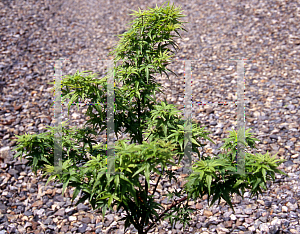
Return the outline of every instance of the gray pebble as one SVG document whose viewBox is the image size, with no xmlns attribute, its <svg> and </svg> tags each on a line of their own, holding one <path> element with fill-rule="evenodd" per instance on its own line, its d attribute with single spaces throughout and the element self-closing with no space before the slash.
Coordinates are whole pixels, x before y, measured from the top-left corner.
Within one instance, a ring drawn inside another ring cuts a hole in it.
<svg viewBox="0 0 300 234">
<path fill-rule="evenodd" d="M 86 225 L 88 224 L 83 223 L 78 229 L 77 231 L 80 233 L 84 233 L 86 230 L 88 226 Z"/>
<path fill-rule="evenodd" d="M 79 205 L 78 203 L 77 210 L 81 210 L 85 211 L 89 210 L 89 207 L 81 203 Z"/>
</svg>

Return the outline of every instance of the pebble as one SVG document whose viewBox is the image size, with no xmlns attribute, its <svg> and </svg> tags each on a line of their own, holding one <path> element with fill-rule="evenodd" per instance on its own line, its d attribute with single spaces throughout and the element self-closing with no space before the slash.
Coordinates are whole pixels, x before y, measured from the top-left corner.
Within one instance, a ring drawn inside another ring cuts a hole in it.
<svg viewBox="0 0 300 234">
<path fill-rule="evenodd" d="M 249 1 L 245 4 L 236 5 L 229 1 L 191 1 L 182 6 L 183 13 L 188 16 L 187 32 L 182 32 L 182 39 L 177 40 L 180 48 L 176 56 L 180 59 L 190 59 L 201 60 L 192 65 L 193 72 L 192 77 L 193 101 L 219 102 L 224 101 L 235 101 L 236 84 L 235 77 L 236 63 L 221 61 L 247 55 L 246 59 L 256 60 L 245 65 L 245 98 L 247 102 L 245 109 L 246 128 L 251 127 L 255 137 L 261 140 L 251 152 L 264 154 L 268 151 L 273 155 L 278 152 L 278 157 L 288 160 L 281 168 L 291 177 L 276 174 L 277 183 L 271 182 L 268 190 L 257 199 L 233 197 L 234 214 L 228 205 L 214 205 L 209 208 L 205 198 L 195 202 L 197 210 L 192 216 L 192 222 L 185 228 L 178 222 L 173 228 L 167 221 L 152 233 L 207 233 L 275 233 L 280 230 L 286 233 L 300 233 L 298 203 L 300 196 L 299 173 L 299 160 L 300 146 L 299 141 L 299 92 L 299 72 L 289 60 L 299 57 L 295 49 L 300 40 L 294 33 L 299 31 L 299 16 L 293 13 L 299 11 L 299 7 L 292 2 L 286 1 L 274 4 L 269 1 Z M 61 196 L 62 186 L 52 183 L 45 186 L 47 179 L 42 179 L 41 173 L 36 177 L 27 165 L 28 159 L 14 160 L 12 149 L 15 145 L 15 134 L 19 135 L 45 132 L 45 126 L 53 126 L 53 94 L 49 92 L 53 86 L 47 83 L 53 81 L 54 69 L 54 62 L 47 61 L 63 57 L 69 59 L 64 62 L 63 73 L 73 73 L 77 70 L 99 70 L 97 59 L 113 59 L 107 55 L 117 43 L 116 35 L 122 32 L 126 27 L 125 23 L 129 22 L 128 10 L 136 7 L 131 1 L 89 1 L 85 4 L 79 4 L 79 1 L 40 1 L 34 0 L 27 2 L 18 0 L 9 2 L 1 2 L 0 8 L 4 19 L 1 25 L 0 94 L 0 190 L 0 234 L 13 233 L 124 233 L 124 224 L 115 221 L 126 213 L 108 211 L 104 219 L 87 203 L 76 206 L 70 202 L 74 190 L 68 188 L 64 196 Z M 218 154 L 223 139 L 236 124 L 234 105 L 212 107 L 208 105 L 204 106 L 193 104 L 192 116 L 212 133 L 210 137 L 215 141 L 216 145 L 209 142 L 205 148 L 206 152 Z M 168 82 L 173 91 L 167 88 L 158 100 L 162 100 L 166 96 L 168 101 L 183 108 L 184 80 L 172 78 Z M 71 109 L 71 126 L 82 126 L 85 112 L 87 108 L 83 107 L 82 111 L 76 112 L 76 108 Z M 174 189 L 179 185 L 163 183 L 158 186 L 157 199 L 161 199 L 164 206 L 170 203 L 162 197 L 169 189 Z M 185 72 L 183 64 L 177 62 L 178 74 L 183 77 Z M 139 6 L 143 9 L 147 6 L 156 7 L 153 0 Z M 69 119 L 65 107 L 63 113 L 63 121 Z M 127 233 L 137 233 L 132 224 Z M 105 135 L 100 135 L 97 141 L 102 143 Z M 158 78 L 164 85 L 166 77 Z M 203 45 L 211 47 L 203 49 Z M 214 47 L 218 48 L 216 53 Z"/>
</svg>

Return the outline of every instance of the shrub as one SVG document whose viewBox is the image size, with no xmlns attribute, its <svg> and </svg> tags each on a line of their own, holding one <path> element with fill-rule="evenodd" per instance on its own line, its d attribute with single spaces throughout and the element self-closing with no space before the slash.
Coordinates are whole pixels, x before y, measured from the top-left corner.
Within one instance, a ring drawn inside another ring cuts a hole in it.
<svg viewBox="0 0 300 234">
<path fill-rule="evenodd" d="M 63 195 L 67 186 L 74 187 L 73 201 L 83 191 L 76 205 L 88 200 L 93 209 L 101 209 L 103 215 L 116 204 L 118 210 L 122 209 L 126 210 L 126 216 L 120 220 L 125 220 L 125 231 L 132 223 L 140 234 L 148 233 L 160 220 L 169 219 L 172 224 L 178 220 L 185 225 L 190 221 L 190 213 L 194 211 L 188 204 L 189 199 L 197 199 L 208 193 L 208 199 L 213 196 L 212 204 L 222 198 L 232 207 L 230 196 L 235 193 L 243 196 L 245 189 L 251 189 L 251 196 L 262 192 L 261 188 L 266 189 L 266 183 L 273 178 L 275 173 L 286 174 L 276 168 L 284 161 L 269 157 L 269 153 L 262 155 L 245 154 L 245 169 L 252 174 L 231 174 L 235 169 L 235 150 L 237 133 L 232 131 L 229 138 L 225 139 L 224 152 L 217 157 L 205 154 L 200 155 L 199 148 L 205 145 L 200 143 L 200 139 L 212 141 L 208 136 L 209 132 L 193 120 L 191 136 L 192 151 L 198 154 L 199 160 L 192 167 L 192 172 L 187 178 L 187 183 L 178 191 L 169 192 L 168 197 L 174 202 L 165 209 L 158 203 L 154 201 L 154 195 L 161 178 L 166 177 L 171 181 L 176 180 L 175 173 L 168 169 L 169 165 L 179 165 L 184 155 L 184 122 L 180 111 L 165 101 L 158 103 L 155 94 L 160 92 L 161 84 L 156 83 L 154 75 L 164 73 L 169 77 L 167 72 L 173 72 L 166 68 L 174 52 L 167 46 L 172 46 L 176 50 L 173 31 L 180 37 L 179 29 L 185 30 L 178 19 L 183 16 L 180 12 L 180 8 L 168 5 L 134 13 L 137 17 L 134 21 L 130 30 L 123 34 L 119 44 L 113 52 L 115 56 L 114 71 L 116 83 L 122 82 L 122 88 L 115 86 L 115 115 L 114 130 L 117 138 L 122 126 L 131 138 L 117 139 L 115 149 L 115 174 L 106 173 L 106 147 L 95 142 L 96 129 L 102 131 L 106 129 L 107 93 L 107 76 L 99 80 L 96 76 L 87 71 L 65 76 L 62 82 L 62 102 L 69 98 L 71 103 L 87 100 L 101 105 L 90 105 L 85 115 L 90 117 L 83 129 L 69 128 L 63 122 L 62 131 L 62 169 L 61 173 L 54 172 L 54 127 L 48 127 L 45 133 L 29 135 L 17 136 L 18 145 L 14 150 L 18 152 L 14 157 L 22 157 L 24 153 L 35 174 L 39 168 L 45 172 L 42 176 L 50 176 L 47 183 L 53 179 L 63 183 Z M 256 139 L 251 137 L 247 130 L 244 144 L 254 148 Z M 149 180 L 155 174 L 160 175 L 155 185 L 150 185 Z M 116 67 L 116 62 L 121 59 L 127 61 Z M 144 185 L 140 182 L 139 177 L 146 179 Z"/>
</svg>

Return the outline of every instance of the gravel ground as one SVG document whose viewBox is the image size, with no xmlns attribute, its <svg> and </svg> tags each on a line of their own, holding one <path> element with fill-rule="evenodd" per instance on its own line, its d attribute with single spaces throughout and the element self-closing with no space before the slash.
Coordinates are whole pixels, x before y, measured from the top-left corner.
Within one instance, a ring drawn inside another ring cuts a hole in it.
<svg viewBox="0 0 300 234">
<path fill-rule="evenodd" d="M 298 140 L 300 135 L 299 87 L 299 49 L 300 45 L 299 28 L 299 14 L 300 4 L 296 1 L 199 1 L 170 1 L 182 7 L 187 32 L 181 32 L 182 38 L 178 42 L 180 49 L 176 55 L 177 60 L 199 60 L 192 62 L 193 117 L 213 133 L 209 136 L 218 144 L 209 144 L 204 148 L 206 152 L 218 153 L 223 139 L 231 128 L 236 126 L 236 109 L 234 105 L 213 107 L 210 103 L 202 107 L 196 102 L 235 102 L 236 82 L 236 62 L 227 59 L 249 59 L 245 64 L 246 129 L 251 127 L 255 137 L 261 140 L 254 153 L 279 152 L 277 157 L 287 159 L 286 163 L 280 167 L 291 177 L 277 176 L 279 183 L 270 183 L 269 190 L 258 198 L 234 199 L 234 208 L 239 211 L 234 215 L 227 204 L 208 208 L 206 200 L 195 201 L 194 207 L 198 209 L 191 224 L 185 230 L 179 223 L 173 227 L 166 221 L 150 233 L 300 233 L 299 216 L 299 163 L 300 145 Z M 114 222 L 122 213 L 108 213 L 104 220 L 86 204 L 73 209 L 69 199 L 73 189 L 68 190 L 65 197 L 60 196 L 62 186 L 51 184 L 45 186 L 46 179 L 34 176 L 26 165 L 9 159 L 13 154 L 10 150 L 14 145 L 15 134 L 34 133 L 43 132 L 46 125 L 53 125 L 54 108 L 50 106 L 54 99 L 49 82 L 53 81 L 55 60 L 65 58 L 62 69 L 63 75 L 85 70 L 90 70 L 101 73 L 105 68 L 105 63 L 98 61 L 114 59 L 108 54 L 118 42 L 117 34 L 124 32 L 127 28 L 126 24 L 132 20 L 130 8 L 135 10 L 161 5 L 164 1 L 70 1 L 23 1 L 16 0 L 0 2 L 1 15 L 0 30 L 1 45 L 0 50 L 0 145 L 1 158 L 0 233 L 123 233 L 123 224 Z M 178 74 L 180 78 L 170 75 L 171 82 L 163 76 L 156 79 L 164 85 L 164 93 L 159 99 L 166 97 L 169 102 L 177 105 L 183 110 L 184 86 L 184 61 L 174 61 L 170 68 Z M 73 126 L 84 123 L 84 106 L 82 109 L 72 108 L 70 117 L 66 115 L 66 108 L 63 109 L 64 120 L 70 118 Z M 161 199 L 164 205 L 169 204 L 163 197 L 167 190 L 177 186 L 163 181 L 158 189 L 157 199 Z M 128 233 L 135 232 L 133 226 Z M 98 140 L 103 140 L 104 132 Z"/>
</svg>

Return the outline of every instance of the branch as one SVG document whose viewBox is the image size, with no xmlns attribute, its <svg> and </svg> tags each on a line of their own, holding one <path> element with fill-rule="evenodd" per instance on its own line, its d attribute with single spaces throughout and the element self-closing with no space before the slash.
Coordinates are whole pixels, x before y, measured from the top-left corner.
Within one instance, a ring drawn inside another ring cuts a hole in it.
<svg viewBox="0 0 300 234">
<path fill-rule="evenodd" d="M 145 188 L 146 196 L 148 196 L 148 184 L 146 180 L 146 177 L 145 180 Z"/>
<path fill-rule="evenodd" d="M 154 195 L 156 191 L 159 181 L 161 178 L 161 174 L 158 179 L 152 194 Z"/>
<path fill-rule="evenodd" d="M 148 136 L 145 140 L 146 142 L 148 139 L 152 134 L 152 132 L 150 132 Z"/>
<path fill-rule="evenodd" d="M 146 177 L 145 180 L 145 187 L 146 199 L 145 204 L 147 204 L 148 200 L 147 202 L 148 190 L 148 184 L 146 180 Z M 141 220 L 141 223 L 144 224 L 145 222 L 145 220 L 146 216 L 143 216 Z"/>
<path fill-rule="evenodd" d="M 165 210 L 156 220 L 152 223 L 151 224 L 146 230 L 146 233 L 151 229 L 154 224 L 162 218 L 165 214 L 166 213 L 171 209 L 180 203 L 186 200 L 187 200 L 188 197 L 186 196 L 178 200 L 176 200 L 172 203 L 174 204 L 169 205 L 171 206 Z"/>
</svg>

